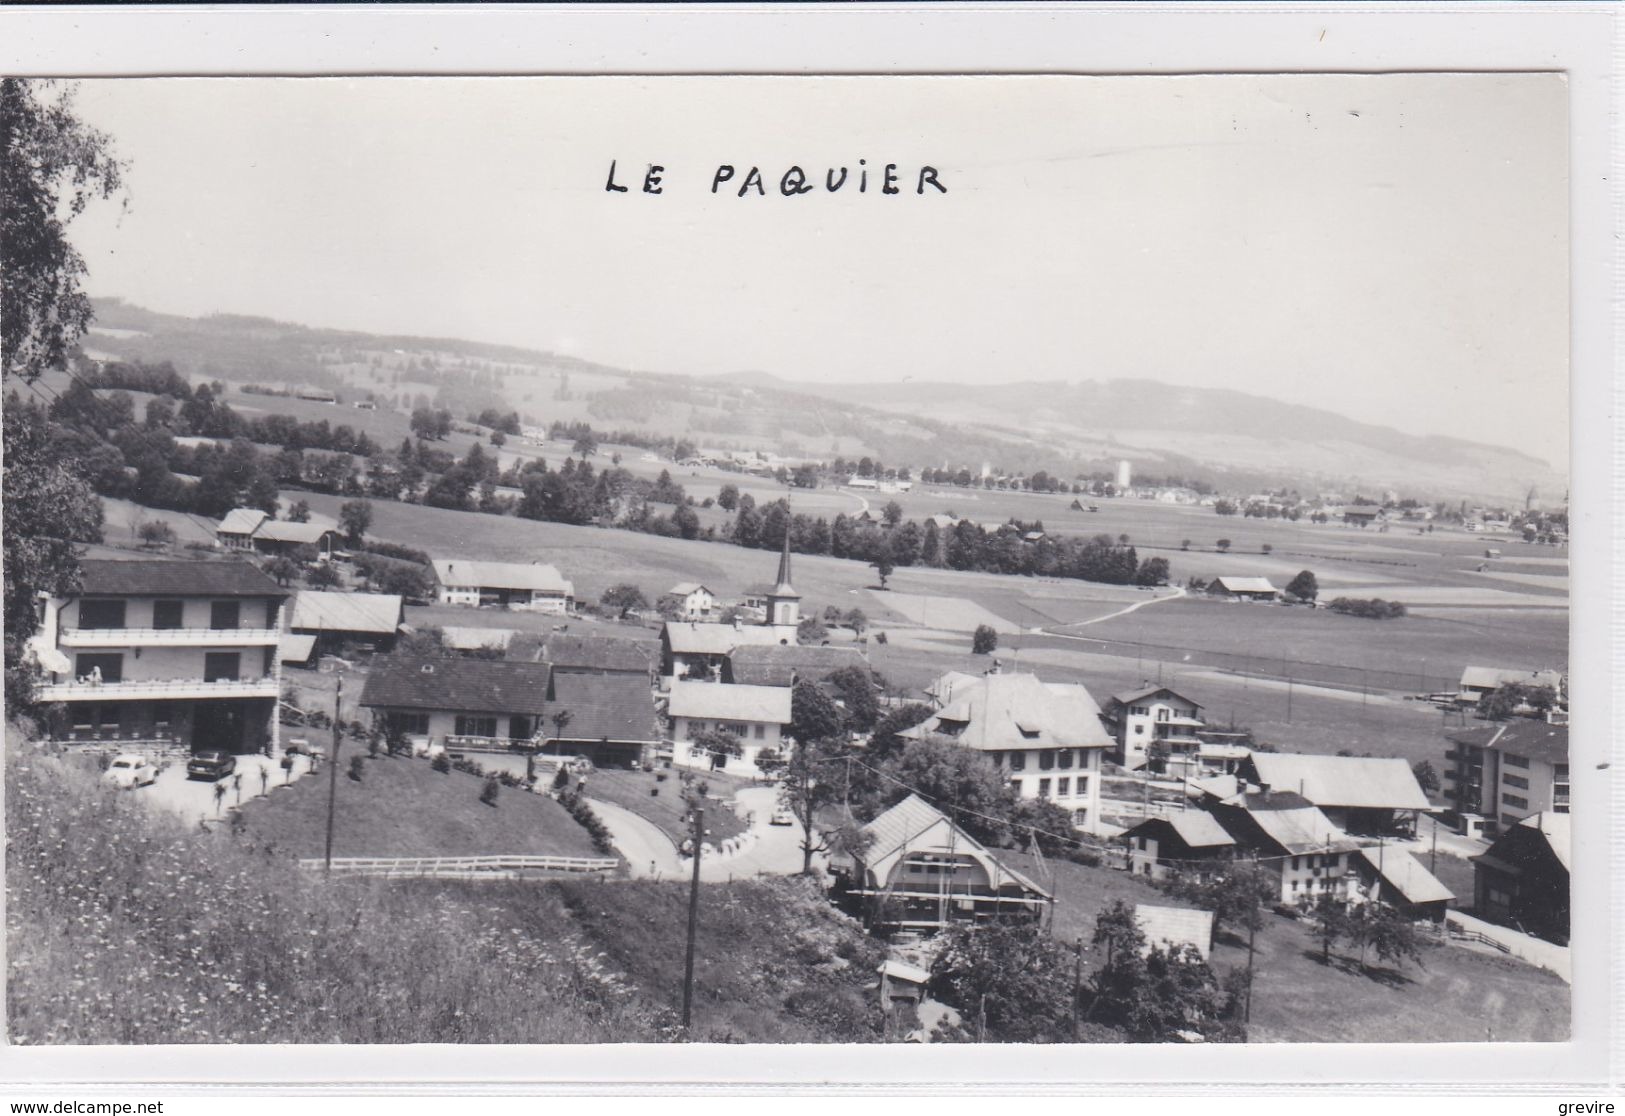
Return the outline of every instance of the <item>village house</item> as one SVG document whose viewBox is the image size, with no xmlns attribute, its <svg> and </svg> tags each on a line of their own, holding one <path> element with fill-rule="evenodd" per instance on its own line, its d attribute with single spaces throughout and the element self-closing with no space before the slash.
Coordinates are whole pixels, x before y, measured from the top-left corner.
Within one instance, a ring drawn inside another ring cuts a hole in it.
<svg viewBox="0 0 1625 1116">
<path fill-rule="evenodd" d="M 661 602 L 670 602 L 676 613 L 674 619 L 690 621 L 710 621 L 716 609 L 717 598 L 713 592 L 701 583 L 683 582 L 674 586 L 662 595 Z"/>
<path fill-rule="evenodd" d="M 342 654 L 348 648 L 388 653 L 394 649 L 399 630 L 405 623 L 404 602 L 400 595 L 326 591 L 302 589 L 298 591 L 294 599 L 289 627 L 291 633 L 316 637 L 316 654 Z"/>
<path fill-rule="evenodd" d="M 1223 871 L 1233 856 L 1236 842 L 1211 814 L 1204 810 L 1188 809 L 1148 818 L 1125 831 L 1120 837 L 1127 847 L 1129 868 L 1132 874 L 1162 880 L 1178 873 L 1200 878 Z"/>
<path fill-rule="evenodd" d="M 1036 676 L 1021 673 L 974 675 L 953 672 L 938 679 L 927 692 L 937 709 L 931 718 L 899 735 L 917 739 L 938 739 L 987 754 L 1021 797 L 1045 799 L 1072 812 L 1074 827 L 1093 832 L 1100 821 L 1100 771 L 1102 755 L 1112 746 L 1095 700 L 1083 685 L 1041 682 Z"/>
<path fill-rule="evenodd" d="M 585 757 L 598 767 L 627 767 L 652 765 L 661 739 L 660 726 L 647 676 L 629 673 L 564 673 L 552 672 L 546 714 L 539 726 L 543 753 Z"/>
<path fill-rule="evenodd" d="M 304 669 L 314 669 L 318 664 L 318 657 L 316 652 L 317 638 L 312 635 L 303 635 L 284 632 L 279 641 L 279 661 L 284 668 L 293 667 Z"/>
<path fill-rule="evenodd" d="M 1338 514 L 1346 525 L 1355 526 L 1363 528 L 1385 518 L 1385 513 L 1383 509 L 1376 506 L 1358 505 L 1350 505 L 1342 508 Z"/>
<path fill-rule="evenodd" d="M 1432 808 L 1408 763 L 1402 758 L 1335 756 L 1266 752 L 1254 752 L 1238 768 L 1238 777 L 1263 789 L 1295 792 L 1317 807 L 1338 827 L 1356 833 L 1414 832 L 1419 815 Z"/>
<path fill-rule="evenodd" d="M 851 667 L 868 669 L 868 661 L 861 649 L 851 646 L 812 646 L 793 644 L 751 644 L 735 647 L 723 662 L 721 676 L 722 683 L 792 687 L 799 680 L 819 681 L 840 670 Z"/>
<path fill-rule="evenodd" d="M 701 681 L 673 681 L 666 710 L 673 747 L 673 762 L 681 766 L 726 769 L 747 774 L 757 771 L 757 759 L 765 749 L 784 756 L 789 743 L 784 734 L 791 721 L 791 690 L 777 686 L 722 685 Z M 738 755 L 722 754 L 691 746 L 695 740 L 707 732 L 730 733 L 738 738 Z"/>
<path fill-rule="evenodd" d="M 247 551 L 255 549 L 252 538 L 255 531 L 269 517 L 262 508 L 237 508 L 229 511 L 216 528 L 216 541 L 224 549 Z"/>
<path fill-rule="evenodd" d="M 1488 851 L 1474 858 L 1475 878 L 1474 915 L 1562 944 L 1567 944 L 1570 930 L 1571 828 L 1569 814 L 1538 813 L 1507 827 Z"/>
<path fill-rule="evenodd" d="M 1447 733 L 1449 747 L 1444 754 L 1445 764 L 1442 774 L 1443 795 L 1459 815 L 1481 817 L 1484 834 L 1490 837 L 1536 813 L 1568 814 L 1570 807 L 1570 781 L 1568 725 L 1544 720 L 1516 718 Z"/>
<path fill-rule="evenodd" d="M 1275 601 L 1279 596 L 1279 590 L 1265 577 L 1248 577 L 1220 576 L 1209 582 L 1206 592 L 1210 595 L 1232 600 L 1251 601 Z"/>
<path fill-rule="evenodd" d="M 50 726 L 53 737 L 70 742 L 105 741 L 245 753 L 274 750 L 280 737 L 276 707 L 281 694 L 280 645 L 285 590 L 247 561 L 121 560 L 84 559 L 78 592 L 39 600 L 41 626 L 27 644 L 45 675 L 36 692 L 40 703 L 62 703 L 65 713 Z"/>
<path fill-rule="evenodd" d="M 403 734 L 421 749 L 492 750 L 529 747 L 541 729 L 546 710 L 550 669 L 544 664 L 465 658 L 427 659 L 391 655 L 374 660 L 360 700 L 386 732 Z"/>
<path fill-rule="evenodd" d="M 1245 788 L 1233 796 L 1220 800 L 1209 797 L 1203 805 L 1236 843 L 1238 857 L 1264 874 L 1278 903 L 1295 906 L 1313 902 L 1324 895 L 1353 899 L 1356 877 L 1352 876 L 1351 858 L 1359 846 L 1306 798 L 1290 791 L 1264 791 Z"/>
<path fill-rule="evenodd" d="M 433 559 L 432 564 L 436 587 L 436 598 L 440 603 L 472 607 L 495 607 L 558 614 L 568 613 L 574 606 L 573 584 L 562 576 L 554 566 L 541 563 L 527 564 L 475 561 L 459 559 Z"/>
<path fill-rule="evenodd" d="M 1203 743 L 1196 733 L 1205 727 L 1199 704 L 1167 687 L 1146 685 L 1112 696 L 1108 701 L 1104 716 L 1116 735 L 1114 759 L 1128 770 L 1140 770 L 1150 764 L 1152 770 L 1177 776 L 1199 767 L 1197 754 Z"/>
<path fill-rule="evenodd" d="M 548 635 L 538 652 L 538 657 L 551 665 L 555 677 L 564 674 L 606 674 L 635 676 L 648 685 L 653 681 L 658 650 L 655 643 L 607 636 L 579 635 L 555 631 Z"/>
<path fill-rule="evenodd" d="M 1051 893 L 999 861 L 982 845 L 917 795 L 911 794 L 864 826 L 854 849 L 835 853 L 830 860 L 836 902 L 861 917 L 869 928 L 882 932 L 940 930 L 955 922 L 978 922 L 1020 915 L 1039 920 L 1053 900 Z"/>
</svg>

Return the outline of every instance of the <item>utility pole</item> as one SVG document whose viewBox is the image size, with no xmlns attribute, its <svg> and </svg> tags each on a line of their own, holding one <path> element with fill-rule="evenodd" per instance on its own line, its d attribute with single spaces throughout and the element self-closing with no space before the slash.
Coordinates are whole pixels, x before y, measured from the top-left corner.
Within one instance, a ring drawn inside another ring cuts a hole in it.
<svg viewBox="0 0 1625 1116">
<path fill-rule="evenodd" d="M 1081 1027 L 1080 1009 L 1081 1009 L 1083 955 L 1083 940 L 1080 934 L 1075 943 L 1075 957 L 1074 984 L 1072 1001 L 1073 1031 L 1074 1041 L 1080 1037 Z"/>
<path fill-rule="evenodd" d="M 1259 861 L 1255 850 L 1253 855 L 1252 886 L 1252 894 L 1249 898 L 1252 904 L 1248 909 L 1248 950 L 1246 992 L 1244 1004 L 1244 1023 L 1250 1024 L 1250 1016 L 1254 974 L 1255 937 L 1259 914 L 1257 907 Z"/>
<path fill-rule="evenodd" d="M 1436 875 L 1437 831 L 1438 822 L 1436 818 L 1429 818 L 1432 832 L 1429 869 L 1430 873 Z"/>
<path fill-rule="evenodd" d="M 689 898 L 682 1009 L 682 1021 L 686 1032 L 691 1022 L 692 995 L 699 895 L 701 850 L 704 809 L 697 806 L 693 812 L 693 868 Z"/>
<path fill-rule="evenodd" d="M 335 675 L 336 684 L 332 730 L 332 754 L 330 762 L 329 796 L 327 814 L 324 859 L 324 873 L 331 875 L 332 854 L 335 818 L 336 786 L 340 741 L 340 706 L 342 691 L 342 675 Z"/>
<path fill-rule="evenodd" d="M 1287 701 L 1287 720 L 1290 725 L 1292 719 L 1293 681 L 1289 673 L 1287 680 L 1288 684 Z"/>
</svg>

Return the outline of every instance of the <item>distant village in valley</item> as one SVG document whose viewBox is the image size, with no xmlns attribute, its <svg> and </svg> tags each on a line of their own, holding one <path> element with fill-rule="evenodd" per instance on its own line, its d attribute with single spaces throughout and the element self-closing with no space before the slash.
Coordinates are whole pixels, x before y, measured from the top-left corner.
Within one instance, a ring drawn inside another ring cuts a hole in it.
<svg viewBox="0 0 1625 1116">
<path fill-rule="evenodd" d="M 758 208 L 668 195 L 660 241 L 637 240 L 595 205 L 631 212 L 645 195 L 559 186 L 577 137 L 649 129 L 648 92 L 531 81 L 0 81 L 7 193 L 3 323 L 7 1043 L 12 1045 L 563 1044 L 1131 1043 L 1566 1043 L 1571 1037 L 1570 519 L 1564 401 L 1567 177 L 1512 142 L 1567 123 L 1561 74 L 1383 75 L 1346 114 L 1290 76 L 1184 77 L 1235 110 L 1138 78 L 1121 150 L 1080 110 L 1065 153 L 1020 104 L 1059 114 L 1117 80 L 1021 79 L 974 107 L 965 80 L 931 79 L 932 114 L 982 123 L 984 165 L 947 168 L 929 206 L 836 196 L 766 208 L 831 222 L 748 226 Z M 841 101 L 873 78 L 780 83 L 781 101 L 737 98 L 698 78 L 648 80 L 677 147 L 683 120 L 806 103 L 807 143 L 864 125 L 887 151 L 910 100 Z M 1359 203 L 1428 215 L 1430 262 L 1392 215 L 1354 214 L 1329 160 L 1337 126 L 1402 147 Z M 1461 140 L 1413 142 L 1378 107 L 1415 104 L 1483 114 L 1479 174 Z M 1161 190 L 1209 179 L 1174 162 L 1221 149 L 1246 215 Z M 147 308 L 266 307 L 304 320 L 477 333 L 551 348 Z M 1469 262 L 1513 226 L 1536 262 L 1480 274 Z M 1272 153 L 1290 158 L 1303 229 L 1274 211 Z M 480 147 L 502 119 L 537 121 L 537 145 Z M 1479 181 L 1469 225 L 1433 188 Z M 450 137 L 459 152 L 424 175 L 421 152 Z M 1113 157 L 1080 193 L 1076 160 Z M 313 177 L 323 142 L 346 173 Z"/>
<path fill-rule="evenodd" d="M 1449 591 L 1460 583 L 1536 587 L 1567 533 L 1562 511 L 1422 503 L 1388 492 L 1244 493 L 1136 480 L 1126 459 L 1107 480 L 856 462 L 796 463 L 768 454 L 614 444 L 588 430 L 446 422 L 474 438 L 460 461 L 431 448 L 439 420 L 417 412 L 398 456 L 349 458 L 336 474 L 313 452 L 167 431 L 238 422 L 217 389 L 204 385 L 146 404 L 178 473 L 142 466 L 109 505 L 128 526 L 88 552 L 74 592 L 41 595 L 30 657 L 41 744 L 64 757 L 88 758 L 153 807 L 295 859 L 303 872 L 371 879 L 638 881 L 727 888 L 736 880 L 817 880 L 817 899 L 865 939 L 876 962 L 847 982 L 858 1000 L 872 996 L 884 1039 L 990 1037 L 959 987 L 988 974 L 949 968 L 966 932 L 1026 925 L 1066 949 L 1126 935 L 1155 963 L 1213 968 L 1233 950 L 1246 959 L 1148 1032 L 1110 1032 L 1186 1042 L 1246 1035 L 1260 979 L 1259 935 L 1321 941 L 1323 970 L 1404 990 L 1439 957 L 1502 958 L 1566 981 L 1570 842 L 1566 670 L 1561 662 L 1446 657 L 1417 671 L 1335 660 L 1339 642 L 1402 624 L 1411 612 L 1503 602 Z M 48 410 L 65 431 L 124 402 L 109 384 L 180 379 L 170 371 L 88 360 Z M 177 489 L 242 498 L 215 517 L 143 507 L 132 496 Z M 532 548 L 498 528 L 579 498 L 603 511 L 537 517 L 572 534 Z M 619 528 L 677 544 L 637 570 L 595 547 Z M 1387 540 L 1446 554 L 1427 585 Z M 255 441 L 312 427 L 254 418 Z M 345 818 L 355 798 L 374 799 L 375 829 Z M 515 794 L 557 813 L 538 822 L 509 803 Z M 332 395 L 306 388 L 280 397 L 338 408 Z M 1134 637 L 1137 618 L 1192 616 Z M 1343 572 L 1364 560 L 1411 576 Z M 1135 535 L 1088 530 L 1133 516 Z M 1217 622 L 1219 642 L 1180 638 Z M 1398 716 L 1408 729 L 1391 741 L 1381 726 Z M 466 499 L 440 500 L 450 477 Z M 974 493 L 980 520 L 957 514 Z"/>
</svg>

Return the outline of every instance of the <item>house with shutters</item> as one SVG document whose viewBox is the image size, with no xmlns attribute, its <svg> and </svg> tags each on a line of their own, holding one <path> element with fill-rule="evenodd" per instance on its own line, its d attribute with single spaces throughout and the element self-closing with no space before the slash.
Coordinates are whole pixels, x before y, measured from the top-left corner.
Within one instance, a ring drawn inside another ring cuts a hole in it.
<svg viewBox="0 0 1625 1116">
<path fill-rule="evenodd" d="M 573 583 L 563 577 L 556 567 L 538 562 L 529 564 L 478 561 L 458 558 L 432 560 L 437 602 L 470 607 L 487 607 L 557 614 L 567 614 L 574 606 Z"/>
<path fill-rule="evenodd" d="M 42 703 L 61 703 L 64 713 L 50 728 L 53 737 L 70 743 L 98 741 L 244 753 L 274 750 L 280 738 L 276 709 L 281 690 L 282 612 L 288 593 L 254 565 L 241 559 L 193 561 L 181 559 L 108 560 L 84 559 L 78 592 L 38 600 L 40 627 L 27 646 L 44 673 L 36 694 Z"/>
<path fill-rule="evenodd" d="M 937 679 L 926 691 L 936 711 L 926 721 L 899 734 L 905 738 L 938 740 L 979 751 L 990 759 L 1020 796 L 1051 801 L 1072 812 L 1074 828 L 1095 832 L 1100 822 L 1100 776 L 1102 757 L 1113 746 L 1094 698 L 1082 684 L 1045 683 L 1033 675 L 1021 673 L 992 673 L 981 675 L 952 672 Z"/>
<path fill-rule="evenodd" d="M 1359 834 L 1384 834 L 1415 831 L 1419 816 L 1432 808 L 1407 761 L 1396 757 L 1334 756 L 1254 751 L 1238 768 L 1238 777 L 1261 788 L 1296 792 L 1321 811 L 1340 829 Z"/>
<path fill-rule="evenodd" d="M 669 606 L 675 611 L 675 619 L 694 621 L 708 621 L 712 619 L 717 607 L 717 596 L 705 585 L 695 582 L 683 582 L 675 585 L 662 595 L 661 602 L 669 602 Z"/>
<path fill-rule="evenodd" d="M 1211 813 L 1198 809 L 1188 809 L 1148 818 L 1125 831 L 1120 838 L 1127 848 L 1129 870 L 1133 874 L 1161 881 L 1177 873 L 1202 878 L 1223 872 L 1232 860 L 1236 849 L 1236 841 Z"/>
<path fill-rule="evenodd" d="M 1197 734 L 1205 728 L 1201 705 L 1169 687 L 1144 685 L 1135 689 L 1111 695 L 1103 713 L 1115 736 L 1114 759 L 1128 770 L 1139 770 L 1149 765 L 1157 772 L 1178 776 L 1201 768 L 1199 753 L 1204 742 Z"/>
<path fill-rule="evenodd" d="M 783 756 L 790 744 L 785 734 L 791 722 L 791 689 L 777 686 L 724 685 L 713 682 L 688 680 L 671 683 L 666 711 L 673 745 L 673 762 L 681 766 L 720 769 L 747 774 L 758 773 L 757 758 L 767 749 Z M 713 752 L 696 743 L 706 734 L 714 732 L 728 733 L 738 739 L 736 752 Z"/>
</svg>

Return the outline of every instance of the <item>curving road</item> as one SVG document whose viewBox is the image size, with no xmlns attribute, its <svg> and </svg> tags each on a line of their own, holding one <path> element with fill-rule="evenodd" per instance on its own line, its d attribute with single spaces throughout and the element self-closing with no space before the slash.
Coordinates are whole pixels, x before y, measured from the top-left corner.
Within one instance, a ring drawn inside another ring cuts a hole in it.
<svg viewBox="0 0 1625 1116">
<path fill-rule="evenodd" d="M 798 822 L 788 826 L 772 826 L 770 820 L 777 804 L 778 790 L 774 786 L 742 788 L 737 795 L 741 808 L 753 816 L 751 830 L 755 838 L 743 851 L 731 856 L 712 855 L 701 858 L 701 881 L 720 882 L 763 875 L 791 875 L 801 872 L 803 857 L 801 846 L 802 828 Z M 590 797 L 586 800 L 610 832 L 614 845 L 628 861 L 631 879 L 688 879 L 692 871 L 692 862 L 680 857 L 672 840 L 650 821 L 622 807 Z M 821 868 L 828 858 L 814 855 L 814 865 Z"/>
<path fill-rule="evenodd" d="M 677 853 L 677 849 L 664 832 L 648 820 L 617 805 L 588 797 L 586 801 L 610 832 L 613 843 L 628 861 L 631 877 L 635 879 L 663 879 L 684 878 L 688 869 Z"/>
<path fill-rule="evenodd" d="M 1179 599 L 1187 595 L 1187 590 L 1183 587 L 1175 586 L 1172 593 L 1165 596 L 1159 595 L 1138 601 L 1124 608 L 1098 617 L 1061 626 L 1070 629 L 1097 624 L 1123 616 L 1145 607 L 1168 601 Z M 1091 637 L 1074 636 L 1066 632 L 1050 628 L 1037 628 L 1037 633 L 1063 638 L 1074 638 L 1091 642 L 1101 642 Z"/>
</svg>

